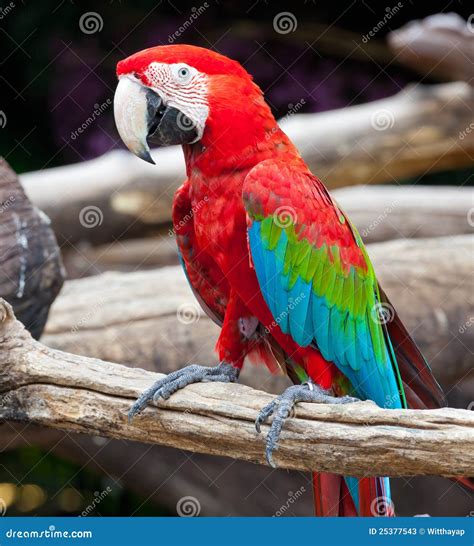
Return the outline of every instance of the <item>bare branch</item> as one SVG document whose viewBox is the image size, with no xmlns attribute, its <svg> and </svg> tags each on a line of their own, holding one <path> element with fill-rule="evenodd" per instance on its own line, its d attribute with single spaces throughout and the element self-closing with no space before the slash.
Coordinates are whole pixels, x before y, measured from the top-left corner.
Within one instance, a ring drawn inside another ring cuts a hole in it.
<svg viewBox="0 0 474 546">
<path fill-rule="evenodd" d="M 257 463 L 264 463 L 264 438 L 255 432 L 253 423 L 258 409 L 270 401 L 270 395 L 241 385 L 208 383 L 190 386 L 156 408 L 147 408 L 144 413 L 131 423 L 127 422 L 126 413 L 131 402 L 143 389 L 163 376 L 115 364 L 52 350 L 33 340 L 14 316 L 10 305 L 0 299 L 0 340 L 0 419 L 16 422 L 28 422 L 59 429 L 170 446 L 197 452 L 228 456 Z M 275 461 L 282 468 L 327 471 L 350 475 L 438 475 L 449 476 L 474 474 L 474 416 L 470 411 L 449 409 L 431 411 L 381 410 L 369 402 L 346 406 L 300 405 L 294 418 L 287 423 Z"/>
</svg>

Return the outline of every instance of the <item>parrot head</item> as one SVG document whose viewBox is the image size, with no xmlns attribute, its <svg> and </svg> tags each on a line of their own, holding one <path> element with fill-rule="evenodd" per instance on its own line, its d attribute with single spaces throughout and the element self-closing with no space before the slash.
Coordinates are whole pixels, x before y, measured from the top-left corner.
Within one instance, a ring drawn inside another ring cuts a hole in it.
<svg viewBox="0 0 474 546">
<path fill-rule="evenodd" d="M 223 133 L 231 131 L 226 140 L 232 144 L 234 152 L 239 143 L 243 147 L 253 142 L 257 142 L 265 136 L 265 118 L 271 126 L 275 123 L 269 108 L 265 102 L 261 91 L 243 67 L 237 62 L 208 49 L 186 45 L 167 45 L 147 49 L 134 54 L 118 63 L 117 74 L 119 81 L 114 98 L 114 117 L 120 137 L 131 152 L 150 163 L 154 163 L 150 153 L 150 144 L 160 146 L 193 144 L 199 142 L 205 147 L 220 140 L 220 150 L 226 154 Z"/>
</svg>

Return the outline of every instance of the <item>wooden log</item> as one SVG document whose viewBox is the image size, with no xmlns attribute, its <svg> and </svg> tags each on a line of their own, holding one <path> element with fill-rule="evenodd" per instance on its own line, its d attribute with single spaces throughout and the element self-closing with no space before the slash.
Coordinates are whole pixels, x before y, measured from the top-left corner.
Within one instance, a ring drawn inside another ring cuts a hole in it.
<svg viewBox="0 0 474 546">
<path fill-rule="evenodd" d="M 389 46 L 398 60 L 421 74 L 453 81 L 462 80 L 474 85 L 474 55 L 473 40 L 474 26 L 471 15 L 470 21 L 466 21 L 457 14 L 452 12 L 432 15 L 422 20 L 411 21 L 395 31 L 389 33 L 387 38 Z"/>
<path fill-rule="evenodd" d="M 415 186 L 377 186 L 356 186 L 334 190 L 333 194 L 342 208 L 346 211 L 366 243 L 384 241 L 401 238 L 439 237 L 473 232 L 469 217 L 473 192 L 471 187 Z M 63 256 L 69 278 L 77 278 L 110 271 L 134 271 L 179 264 L 174 235 L 170 228 L 159 229 L 153 236 L 146 238 L 124 240 L 97 246 L 83 243 L 78 251 L 75 247 L 66 247 Z"/>
<path fill-rule="evenodd" d="M 218 335 L 218 327 L 203 314 L 188 286 L 180 266 L 127 274 L 109 273 L 99 276 L 67 282 L 61 294 L 53 306 L 43 339 L 44 343 L 54 348 L 122 363 L 133 362 L 137 365 L 167 373 L 188 363 L 213 363 L 215 359 L 213 348 Z M 469 235 L 445 238 L 397 241 L 367 246 L 382 285 L 430 363 L 438 379 L 448 386 L 456 382 L 472 368 L 472 355 L 474 347 L 474 330 L 471 317 L 472 301 L 471 263 L 472 239 Z"/>
<path fill-rule="evenodd" d="M 254 423 L 258 410 L 271 401 L 271 395 L 239 384 L 203 383 L 189 386 L 158 406 L 148 408 L 131 423 L 127 418 L 127 411 L 132 400 L 163 375 L 125 367 L 117 364 L 55 351 L 32 339 L 20 322 L 15 319 L 11 306 L 2 299 L 0 305 L 0 336 L 3 342 L 0 357 L 0 420 L 41 425 L 58 429 L 169 446 L 196 452 L 227 456 L 265 465 L 264 438 L 256 433 Z M 322 471 L 358 476 L 391 475 L 430 475 L 453 476 L 474 474 L 474 415 L 471 411 L 447 408 L 439 410 L 384 410 L 369 402 L 359 402 L 353 405 L 331 405 L 301 404 L 284 428 L 275 461 L 281 468 Z"/>
<path fill-rule="evenodd" d="M 318 114 L 289 114 L 280 124 L 296 145 L 312 170 L 332 188 L 349 185 L 391 182 L 432 172 L 471 165 L 474 152 L 474 131 L 467 130 L 473 121 L 473 93 L 467 84 L 456 83 L 427 87 L 412 87 L 390 98 L 366 104 Z M 172 147 L 152 151 L 157 166 L 152 166 L 123 151 L 114 151 L 90 162 L 24 174 L 22 180 L 32 201 L 51 217 L 54 229 L 61 243 L 66 242 L 90 241 L 96 244 L 147 234 L 151 228 L 169 221 L 173 194 L 185 177 L 181 148 Z"/>
<path fill-rule="evenodd" d="M 64 273 L 59 248 L 47 216 L 33 206 L 26 196 L 17 176 L 4 159 L 0 160 L 0 295 L 13 305 L 16 315 L 36 338 L 40 336 L 47 318 L 50 305 L 61 288 L 64 278 Z"/>
</svg>

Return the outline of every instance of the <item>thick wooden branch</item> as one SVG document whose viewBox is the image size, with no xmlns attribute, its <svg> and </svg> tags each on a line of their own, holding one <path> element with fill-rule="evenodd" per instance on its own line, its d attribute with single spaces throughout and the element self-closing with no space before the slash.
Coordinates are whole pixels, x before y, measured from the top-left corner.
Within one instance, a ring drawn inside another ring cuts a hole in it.
<svg viewBox="0 0 474 546">
<path fill-rule="evenodd" d="M 59 248 L 47 216 L 30 203 L 15 173 L 4 160 L 0 158 L 0 295 L 12 304 L 18 317 L 35 337 L 40 336 L 47 319 L 49 308 L 61 288 L 64 278 L 64 274 Z"/>
<path fill-rule="evenodd" d="M 474 154 L 474 131 L 468 130 L 473 118 L 473 95 L 470 87 L 462 82 L 428 87 L 410 88 L 390 98 L 365 104 L 318 114 L 290 114 L 281 121 L 281 126 L 294 142 L 312 170 L 332 188 L 350 185 L 399 181 L 404 178 L 447 169 L 455 169 L 471 165 Z M 74 165 L 24 174 L 22 181 L 32 201 L 50 216 L 56 233 L 61 242 L 86 240 L 98 244 L 148 233 L 152 228 L 169 221 L 172 199 L 175 191 L 185 178 L 182 150 L 177 146 L 152 152 L 158 166 L 149 165 L 126 152 L 117 150 L 94 160 Z"/>
<path fill-rule="evenodd" d="M 333 194 L 342 208 L 347 212 L 366 243 L 377 242 L 403 238 L 437 237 L 472 233 L 472 228 L 468 220 L 473 188 L 466 187 L 374 185 L 376 186 L 356 186 L 334 190 Z M 178 255 L 173 233 L 169 227 L 160 228 L 150 237 L 122 240 L 95 246 L 82 244 L 79 250 L 71 246 L 64 249 L 63 256 L 69 277 L 76 278 L 112 270 L 125 271 L 133 271 L 178 264 Z"/>
<path fill-rule="evenodd" d="M 126 274 L 113 273 L 67 282 L 62 292 L 52 307 L 43 341 L 49 346 L 66 351 L 144 367 L 155 371 L 168 372 L 181 367 L 187 362 L 211 363 L 215 361 L 214 347 L 219 329 L 202 312 L 190 290 L 181 270 L 178 266 Z M 472 237 L 466 236 L 395 241 L 367 246 L 382 285 L 405 323 L 430 363 L 438 379 L 448 386 L 452 385 L 473 368 L 474 328 L 470 327 L 473 303 L 471 254 L 472 250 Z M 168 238 L 168 245 L 174 245 L 173 239 Z"/>
<path fill-rule="evenodd" d="M 472 25 L 472 19 L 466 21 L 454 12 L 449 13 L 438 13 L 421 20 L 415 20 L 388 34 L 388 43 L 399 63 L 405 64 L 417 72 L 431 77 L 446 79 L 451 81 L 464 80 L 474 86 L 474 55 Z"/>
<path fill-rule="evenodd" d="M 255 431 L 253 423 L 258 410 L 270 401 L 270 395 L 241 385 L 229 384 L 202 384 L 190 386 L 156 408 L 149 408 L 130 424 L 125 415 L 131 402 L 143 389 L 162 376 L 110 363 L 51 350 L 31 338 L 14 316 L 10 305 L 2 300 L 0 304 L 1 335 L 0 369 L 0 419 L 16 422 L 27 422 L 60 429 L 170 446 L 197 452 L 228 456 L 258 463 L 264 463 L 264 440 Z M 466 410 L 406 411 L 383 410 L 369 402 L 346 406 L 301 404 L 285 428 L 276 460 L 279 466 L 290 469 L 327 471 L 353 475 L 470 475 L 474 473 L 474 414 Z"/>
</svg>

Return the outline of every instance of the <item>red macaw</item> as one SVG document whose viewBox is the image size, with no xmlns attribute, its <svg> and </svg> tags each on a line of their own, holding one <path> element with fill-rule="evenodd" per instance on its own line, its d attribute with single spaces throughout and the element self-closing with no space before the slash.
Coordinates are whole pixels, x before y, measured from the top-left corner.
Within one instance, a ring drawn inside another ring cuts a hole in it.
<svg viewBox="0 0 474 546">
<path fill-rule="evenodd" d="M 281 369 L 296 383 L 260 412 L 256 422 L 257 427 L 274 415 L 266 443 L 266 458 L 271 465 L 283 424 L 296 402 L 350 403 L 358 399 L 371 399 L 384 408 L 432 408 L 444 405 L 444 396 L 430 369 L 380 287 L 359 234 L 320 180 L 312 174 L 289 138 L 281 131 L 260 89 L 240 64 L 216 52 L 188 45 L 169 45 L 143 50 L 117 63 L 119 81 L 114 100 L 114 113 L 119 134 L 131 152 L 152 163 L 148 141 L 159 146 L 182 144 L 188 177 L 174 197 L 173 220 L 182 264 L 190 285 L 204 310 L 222 328 L 216 348 L 221 363 L 215 368 L 193 365 L 172 373 L 148 389 L 131 408 L 130 418 L 142 410 L 150 399 L 166 398 L 188 384 L 200 381 L 236 381 L 246 357 L 265 362 L 272 371 Z M 315 505 L 317 515 L 393 515 L 389 478 L 354 478 L 322 473 L 314 476 Z M 389 309 L 389 320 L 380 312 Z"/>
</svg>

